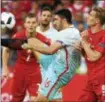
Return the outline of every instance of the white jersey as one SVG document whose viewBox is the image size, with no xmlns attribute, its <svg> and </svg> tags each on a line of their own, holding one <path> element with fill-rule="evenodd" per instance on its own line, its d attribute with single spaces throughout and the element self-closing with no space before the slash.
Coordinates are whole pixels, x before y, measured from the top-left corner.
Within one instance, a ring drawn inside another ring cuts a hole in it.
<svg viewBox="0 0 105 102">
<path fill-rule="evenodd" d="M 55 54 L 53 55 L 49 55 L 41 54 L 39 58 L 39 62 L 41 66 L 41 68 L 43 68 L 42 72 L 43 74 L 41 75 L 45 75 L 43 77 L 46 75 L 44 74 L 46 71 L 52 60 L 54 60 L 55 56 L 54 58 Z M 48 38 L 50 38 L 52 40 L 56 39 L 54 38 L 58 32 L 57 30 L 52 27 L 51 27 L 47 30 L 44 32 L 43 33 L 40 29 L 40 26 L 38 26 L 36 30 L 38 32 L 42 34 Z M 47 48 L 47 45 L 43 45 L 46 46 Z M 44 72 L 44 70 L 45 70 L 45 71 Z"/>
<path fill-rule="evenodd" d="M 58 43 L 59 41 L 64 47 L 58 50 L 56 54 L 56 58 L 53 62 L 52 65 L 53 63 L 53 67 L 54 65 L 56 69 L 55 69 L 58 74 L 59 74 L 66 70 L 66 71 L 70 72 L 71 77 L 72 76 L 76 68 L 79 67 L 80 63 L 80 52 L 77 50 L 72 46 L 76 41 L 80 40 L 80 34 L 78 30 L 72 26 L 72 27 L 67 28 L 59 32 L 58 31 L 58 35 L 57 33 L 55 39 Z"/>
<path fill-rule="evenodd" d="M 48 38 L 52 39 L 53 40 L 54 36 L 54 34 L 55 36 L 58 31 L 52 27 L 51 27 L 47 30 L 44 32 L 43 33 L 40 29 L 40 26 L 38 26 L 36 30 L 38 32 L 42 34 Z"/>
</svg>

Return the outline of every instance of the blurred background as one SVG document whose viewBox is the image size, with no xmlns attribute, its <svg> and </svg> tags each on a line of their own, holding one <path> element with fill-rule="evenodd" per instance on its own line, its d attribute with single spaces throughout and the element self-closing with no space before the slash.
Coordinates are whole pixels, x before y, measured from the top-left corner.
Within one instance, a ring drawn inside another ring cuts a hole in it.
<svg viewBox="0 0 105 102">
<path fill-rule="evenodd" d="M 85 18 L 91 9 L 92 7 L 96 6 L 105 7 L 105 1 L 103 0 L 2 0 L 1 5 L 2 3 L 1 12 L 2 12 L 6 11 L 11 12 L 15 15 L 16 20 L 16 24 L 15 29 L 16 31 L 20 31 L 22 29 L 23 25 L 23 20 L 25 16 L 26 16 L 28 12 L 33 12 L 38 17 L 40 14 L 40 10 L 45 6 L 49 6 L 55 11 L 63 8 L 67 8 L 72 12 L 73 16 L 73 23 L 81 32 L 84 29 L 88 28 L 87 27 L 85 20 Z"/>
</svg>

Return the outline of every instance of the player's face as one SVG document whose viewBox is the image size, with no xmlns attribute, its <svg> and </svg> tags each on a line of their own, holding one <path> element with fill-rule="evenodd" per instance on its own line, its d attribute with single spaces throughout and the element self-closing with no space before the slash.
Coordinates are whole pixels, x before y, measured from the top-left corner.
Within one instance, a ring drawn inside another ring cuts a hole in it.
<svg viewBox="0 0 105 102">
<path fill-rule="evenodd" d="M 62 25 L 63 23 L 61 17 L 60 17 L 57 15 L 55 15 L 53 19 L 53 25 L 56 30 L 60 31 L 62 29 Z"/>
<path fill-rule="evenodd" d="M 42 11 L 40 19 L 40 23 L 43 25 L 49 25 L 51 20 L 52 16 L 51 12 L 47 11 Z"/>
<path fill-rule="evenodd" d="M 90 26 L 95 26 L 98 22 L 98 18 L 96 18 L 96 12 L 95 11 L 91 11 L 87 18 L 87 24 Z"/>
<path fill-rule="evenodd" d="M 36 31 L 37 23 L 37 22 L 36 18 L 32 17 L 34 18 L 29 18 L 27 17 L 25 21 L 24 25 L 27 31 L 27 32 L 32 33 Z"/>
</svg>

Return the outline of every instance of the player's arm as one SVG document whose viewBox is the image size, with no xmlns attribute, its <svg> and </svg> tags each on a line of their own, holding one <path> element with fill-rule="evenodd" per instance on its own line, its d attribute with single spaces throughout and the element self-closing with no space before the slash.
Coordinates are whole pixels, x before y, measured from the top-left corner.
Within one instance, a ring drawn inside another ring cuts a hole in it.
<svg viewBox="0 0 105 102">
<path fill-rule="evenodd" d="M 7 38 L 7 39 L 1 39 L 1 44 L 2 46 L 9 47 L 10 49 L 13 49 L 13 50 L 22 50 L 21 46 L 23 43 L 27 43 L 27 39 L 22 39 L 22 40 L 21 39 L 20 40 L 18 36 L 19 36 L 19 34 L 16 34 L 12 37 L 12 39 L 11 38 Z M 36 41 L 34 40 L 34 43 L 39 44 L 40 43 L 40 45 L 42 45 L 42 43 L 45 43 L 45 44 L 50 45 L 51 44 L 51 40 L 42 35 L 42 34 L 37 34 L 37 39 L 39 39 L 40 41 L 37 40 Z M 29 40 L 31 42 L 30 40 L 32 40 L 32 38 L 34 38 L 34 37 L 29 38 Z M 33 42 L 32 43 L 33 43 Z"/>
<path fill-rule="evenodd" d="M 45 54 L 52 54 L 56 53 L 57 50 L 63 47 L 62 43 L 58 42 L 55 42 L 53 43 L 48 47 L 41 46 L 40 41 L 37 39 L 33 38 L 33 41 L 32 39 L 29 41 L 28 42 L 29 44 L 26 43 L 22 45 L 22 48 L 25 49 L 32 49 L 30 50 L 35 51 Z M 30 41 L 31 41 L 31 42 L 30 43 Z M 36 42 L 38 43 L 35 43 Z"/>
<path fill-rule="evenodd" d="M 22 47 L 25 49 L 29 49 L 40 52 L 40 53 L 47 54 L 53 54 L 59 49 L 63 47 L 68 45 L 71 46 L 72 46 L 74 42 L 78 40 L 80 38 L 79 33 L 80 32 L 76 32 L 75 35 L 77 35 L 77 37 L 73 37 L 75 36 L 73 35 L 71 38 L 69 32 L 66 36 L 62 35 L 65 37 L 60 37 L 56 39 L 58 41 L 51 43 L 53 44 L 49 43 L 52 44 L 48 47 L 44 47 L 42 46 L 41 48 L 40 43 L 41 42 L 38 43 L 39 45 L 36 44 L 36 42 L 33 42 L 37 39 L 32 38 L 34 39 L 29 41 L 31 41 L 31 44 L 28 40 L 28 44 L 24 44 Z M 46 41 L 49 41 L 47 38 Z"/>
<path fill-rule="evenodd" d="M 27 40 L 14 39 L 9 39 L 11 38 L 7 39 L 9 38 L 5 39 L 1 39 L 1 45 L 7 47 L 11 49 L 17 50 L 21 50 L 22 49 L 21 46 L 23 43 L 27 42 Z"/>
<path fill-rule="evenodd" d="M 81 34 L 81 44 L 88 58 L 90 61 L 97 61 L 102 55 L 101 51 L 97 50 L 97 49 L 95 49 L 94 50 L 91 48 L 91 45 L 88 43 L 88 31 L 87 30 L 83 32 L 82 32 L 82 34 Z M 105 41 L 104 39 L 105 39 L 105 37 L 103 37 L 103 39 Z M 103 50 L 103 52 L 105 51 Z M 102 42 L 105 43 L 105 42 Z M 101 48 L 104 49 L 104 48 Z M 99 46 L 97 45 L 97 46 Z M 99 48 L 99 47 L 98 47 Z"/>
<path fill-rule="evenodd" d="M 80 51 L 82 51 L 81 41 L 76 41 L 73 45 L 73 47 Z"/>
<path fill-rule="evenodd" d="M 89 58 L 90 61 L 95 61 L 98 60 L 102 55 L 105 52 L 105 47 L 104 46 L 101 46 L 101 45 L 105 45 L 105 37 L 103 37 L 102 41 L 100 42 L 100 44 L 96 46 L 96 48 L 94 50 L 91 48 L 91 45 L 88 43 L 86 39 L 82 38 L 81 42 L 84 50 L 85 50 L 85 53 L 86 53 L 87 57 Z M 100 45 L 100 44 L 102 44 Z"/>
<path fill-rule="evenodd" d="M 102 55 L 101 53 L 97 51 L 92 49 L 89 43 L 82 41 L 82 45 L 89 60 L 91 61 L 95 61 L 99 59 Z"/>
<path fill-rule="evenodd" d="M 8 62 L 10 53 L 10 49 L 6 47 L 3 47 L 2 56 L 2 69 L 3 67 L 2 73 L 2 77 L 6 76 L 4 77 L 6 77 L 10 76 L 9 75 Z"/>
</svg>

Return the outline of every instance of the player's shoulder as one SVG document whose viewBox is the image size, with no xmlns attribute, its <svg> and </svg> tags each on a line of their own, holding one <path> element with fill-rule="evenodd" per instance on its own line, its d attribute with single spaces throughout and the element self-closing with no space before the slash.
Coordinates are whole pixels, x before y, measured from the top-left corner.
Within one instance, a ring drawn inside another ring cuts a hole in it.
<svg viewBox="0 0 105 102">
<path fill-rule="evenodd" d="M 72 27 L 70 31 L 71 32 L 74 34 L 75 33 L 76 34 L 80 34 L 80 32 L 76 27 Z"/>
<path fill-rule="evenodd" d="M 70 27 L 64 30 L 63 30 L 59 32 L 66 35 L 64 36 L 69 35 L 67 36 L 71 36 L 74 35 L 72 36 L 80 35 L 80 33 L 78 29 L 73 26 L 71 27 Z"/>
<path fill-rule="evenodd" d="M 101 30 L 100 34 L 103 33 L 101 34 L 105 35 L 105 30 L 103 28 L 102 31 Z"/>
<path fill-rule="evenodd" d="M 13 38 L 20 38 L 25 36 L 25 30 L 21 30 L 23 31 L 16 32 L 12 37 Z"/>
<path fill-rule="evenodd" d="M 50 27 L 49 31 L 52 32 L 58 32 L 55 28 L 51 27 Z"/>
</svg>

